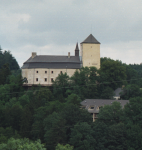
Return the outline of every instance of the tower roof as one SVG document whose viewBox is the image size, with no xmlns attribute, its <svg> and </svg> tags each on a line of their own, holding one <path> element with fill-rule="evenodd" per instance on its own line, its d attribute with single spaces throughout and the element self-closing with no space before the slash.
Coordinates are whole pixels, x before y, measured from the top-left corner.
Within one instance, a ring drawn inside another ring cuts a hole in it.
<svg viewBox="0 0 142 150">
<path fill-rule="evenodd" d="M 77 41 L 75 50 L 79 50 L 78 43 Z"/>
<path fill-rule="evenodd" d="M 85 43 L 87 43 L 100 44 L 99 40 L 98 42 L 97 39 L 91 34 L 80 44 Z"/>
</svg>

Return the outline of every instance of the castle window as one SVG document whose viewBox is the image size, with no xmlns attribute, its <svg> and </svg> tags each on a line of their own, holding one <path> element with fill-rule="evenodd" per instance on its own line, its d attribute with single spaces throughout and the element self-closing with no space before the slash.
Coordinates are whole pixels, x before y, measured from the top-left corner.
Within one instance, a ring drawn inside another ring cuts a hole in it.
<svg viewBox="0 0 142 150">
<path fill-rule="evenodd" d="M 62 74 L 62 71 L 60 71 L 60 74 Z"/>
<path fill-rule="evenodd" d="M 36 78 L 36 81 L 38 81 L 38 78 Z"/>
<path fill-rule="evenodd" d="M 45 74 L 47 74 L 47 71 L 45 71 Z"/>
<path fill-rule="evenodd" d="M 51 74 L 53 74 L 53 71 L 51 71 Z"/>
<path fill-rule="evenodd" d="M 35 72 L 38 73 L 38 71 Z"/>
<path fill-rule="evenodd" d="M 52 83 L 54 81 L 52 77 L 51 80 Z"/>
<path fill-rule="evenodd" d="M 45 78 L 45 82 L 47 82 L 47 78 Z"/>
</svg>

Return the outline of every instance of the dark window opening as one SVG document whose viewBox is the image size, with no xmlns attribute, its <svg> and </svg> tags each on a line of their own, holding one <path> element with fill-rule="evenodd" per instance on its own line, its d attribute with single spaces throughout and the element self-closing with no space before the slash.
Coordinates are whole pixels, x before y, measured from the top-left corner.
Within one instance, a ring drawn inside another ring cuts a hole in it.
<svg viewBox="0 0 142 150">
<path fill-rule="evenodd" d="M 47 82 L 47 78 L 45 78 L 45 82 Z"/>
<path fill-rule="evenodd" d="M 94 109 L 94 107 L 91 107 L 91 109 Z"/>
<path fill-rule="evenodd" d="M 38 78 L 36 78 L 36 81 L 38 81 Z"/>
<path fill-rule="evenodd" d="M 53 74 L 53 71 L 50 72 Z"/>
<path fill-rule="evenodd" d="M 44 72 L 47 74 L 47 71 Z"/>
<path fill-rule="evenodd" d="M 38 73 L 38 71 L 35 72 Z"/>
<path fill-rule="evenodd" d="M 54 81 L 52 77 L 51 80 L 52 83 Z"/>
<path fill-rule="evenodd" d="M 62 74 L 62 71 L 60 71 L 60 74 Z"/>
</svg>

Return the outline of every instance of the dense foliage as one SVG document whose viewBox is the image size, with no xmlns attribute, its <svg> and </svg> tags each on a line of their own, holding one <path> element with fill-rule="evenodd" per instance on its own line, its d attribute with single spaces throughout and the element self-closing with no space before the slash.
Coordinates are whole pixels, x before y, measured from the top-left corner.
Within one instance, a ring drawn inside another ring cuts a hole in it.
<svg viewBox="0 0 142 150">
<path fill-rule="evenodd" d="M 137 149 L 140 150 L 142 146 L 142 123 L 141 119 L 142 113 L 142 94 L 141 90 L 142 84 L 141 75 L 138 70 L 131 65 L 124 64 L 120 61 L 115 61 L 109 58 L 101 58 L 101 67 L 98 71 L 95 67 L 86 67 L 76 71 L 72 77 L 70 77 L 66 74 L 60 74 L 53 83 L 53 87 L 34 87 L 26 89 L 22 87 L 23 81 L 21 76 L 21 72 L 17 69 L 11 68 L 11 63 L 5 59 L 1 61 L 0 72 L 0 149 L 11 149 L 13 150 L 19 147 L 22 149 L 29 147 L 31 149 L 44 149 L 45 147 L 49 150 L 65 150 L 63 149 L 72 150 L 125 150 L 133 150 Z M 85 99 L 112 99 L 114 94 L 115 89 L 123 86 L 124 88 L 120 99 L 129 99 L 130 102 L 122 109 L 120 102 L 115 102 L 110 106 L 107 105 L 100 109 L 100 112 L 96 121 L 92 123 L 92 116 L 84 109 L 80 109 L 80 102 Z M 0 57 L 5 54 L 1 52 Z M 12 56 L 8 51 L 7 54 Z"/>
<path fill-rule="evenodd" d="M 6 51 L 2 52 L 1 48 L 0 51 L 0 70 L 4 64 L 9 64 L 10 71 L 11 70 L 18 70 L 19 68 L 19 66 L 16 60 L 12 55 L 10 52 L 11 51 Z"/>
</svg>

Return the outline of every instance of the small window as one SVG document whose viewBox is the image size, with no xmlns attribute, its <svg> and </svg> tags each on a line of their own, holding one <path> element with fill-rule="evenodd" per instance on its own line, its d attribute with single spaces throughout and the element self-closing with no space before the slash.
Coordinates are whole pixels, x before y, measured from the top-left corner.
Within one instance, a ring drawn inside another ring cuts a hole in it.
<svg viewBox="0 0 142 150">
<path fill-rule="evenodd" d="M 35 72 L 38 73 L 38 71 Z"/>
<path fill-rule="evenodd" d="M 51 74 L 53 74 L 53 71 L 51 71 Z"/>
<path fill-rule="evenodd" d="M 91 107 L 91 109 L 94 109 L 94 107 Z"/>
<path fill-rule="evenodd" d="M 103 106 L 99 106 L 99 109 L 103 108 L 101 107 Z"/>
<path fill-rule="evenodd" d="M 62 74 L 62 71 L 60 71 L 60 74 Z"/>
<path fill-rule="evenodd" d="M 47 82 L 47 78 L 45 78 L 45 82 Z"/>
<path fill-rule="evenodd" d="M 38 78 L 36 78 L 36 81 L 38 81 Z"/>
<path fill-rule="evenodd" d="M 47 74 L 47 71 L 45 71 L 45 74 Z"/>
<path fill-rule="evenodd" d="M 54 81 L 52 77 L 51 80 L 52 83 Z"/>
</svg>

